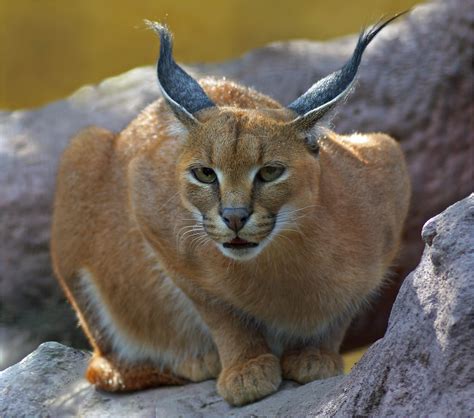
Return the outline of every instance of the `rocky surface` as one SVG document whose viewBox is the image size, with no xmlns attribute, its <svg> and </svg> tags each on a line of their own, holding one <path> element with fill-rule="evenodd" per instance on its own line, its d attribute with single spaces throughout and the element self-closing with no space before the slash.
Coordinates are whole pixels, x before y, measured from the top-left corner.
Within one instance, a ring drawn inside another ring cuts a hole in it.
<svg viewBox="0 0 474 418">
<path fill-rule="evenodd" d="M 404 248 L 400 258 L 398 273 L 400 279 L 417 264 L 422 248 L 418 237 L 423 223 L 448 205 L 465 196 L 472 188 L 473 169 L 472 160 L 473 146 L 474 78 L 472 70 L 472 45 L 474 41 L 474 8 L 472 2 L 461 0 L 442 0 L 416 7 L 410 15 L 385 29 L 368 49 L 361 66 L 357 88 L 332 121 L 334 129 L 341 133 L 355 131 L 383 131 L 399 139 L 407 157 L 413 183 L 414 198 L 405 233 Z M 93 86 L 84 87 L 69 98 L 35 110 L 8 112 L 0 112 L 0 270 L 0 353 L 6 353 L 0 359 L 5 365 L 18 360 L 41 341 L 56 339 L 78 346 L 83 343 L 73 316 L 52 276 L 48 251 L 51 208 L 55 174 L 58 158 L 71 136 L 86 125 L 95 124 L 117 131 L 121 129 L 147 104 L 158 97 L 153 67 L 136 69 Z M 354 36 L 343 39 L 324 43 L 304 41 L 278 43 L 254 51 L 237 60 L 219 65 L 192 67 L 194 73 L 229 77 L 267 93 L 286 104 L 304 91 L 316 80 L 341 66 L 351 53 L 355 42 Z M 352 337 L 363 336 L 363 342 L 380 336 L 384 329 L 391 303 L 397 288 L 396 284 L 366 321 L 359 321 L 352 329 Z"/>
<path fill-rule="evenodd" d="M 362 359 L 347 376 L 318 381 L 302 386 L 286 381 L 278 393 L 258 402 L 241 408 L 232 408 L 217 395 L 214 381 L 177 387 L 169 387 L 122 395 L 115 395 L 96 391 L 82 378 L 90 354 L 55 343 L 45 343 L 18 364 L 0 373 L 0 416 L 7 418 L 25 416 L 149 417 L 193 416 L 472 416 L 474 411 L 474 194 L 427 222 L 423 229 L 423 239 L 426 245 L 421 263 L 405 281 L 394 305 L 386 335 L 369 349 Z"/>
<path fill-rule="evenodd" d="M 93 389 L 83 377 L 89 353 L 66 347 L 57 343 L 49 342 L 43 344 L 33 353 L 18 364 L 0 373 L 0 397 L 4 398 L 0 405 L 0 416 L 7 418 L 23 416 L 62 416 L 113 417 L 163 417 L 188 416 L 197 417 L 247 415 L 275 415 L 281 410 L 290 412 L 291 404 L 287 405 L 290 398 L 294 404 L 305 400 L 321 397 L 338 382 L 339 378 L 314 383 L 302 387 L 287 381 L 281 390 L 276 394 L 255 404 L 240 408 L 232 408 L 217 394 L 214 381 L 209 381 L 198 384 L 192 384 L 181 387 L 169 387 L 121 395 L 99 392 Z"/>
</svg>

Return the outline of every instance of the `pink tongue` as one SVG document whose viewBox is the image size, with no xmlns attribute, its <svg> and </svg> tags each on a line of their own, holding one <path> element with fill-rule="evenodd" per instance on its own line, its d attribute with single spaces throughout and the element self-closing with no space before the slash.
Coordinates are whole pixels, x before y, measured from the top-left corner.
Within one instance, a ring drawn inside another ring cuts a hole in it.
<svg viewBox="0 0 474 418">
<path fill-rule="evenodd" d="M 247 241 L 242 239 L 237 237 L 238 238 L 234 238 L 230 243 L 230 244 L 237 245 L 247 244 L 249 242 Z"/>
</svg>

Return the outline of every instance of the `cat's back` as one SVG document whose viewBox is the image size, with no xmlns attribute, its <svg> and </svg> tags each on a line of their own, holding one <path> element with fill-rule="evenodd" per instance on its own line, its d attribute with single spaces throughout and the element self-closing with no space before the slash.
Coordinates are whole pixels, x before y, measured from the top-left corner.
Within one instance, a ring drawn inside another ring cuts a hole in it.
<svg viewBox="0 0 474 418">
<path fill-rule="evenodd" d="M 99 227 L 96 214 L 108 204 L 110 197 L 108 184 L 112 164 L 115 135 L 107 130 L 93 126 L 84 129 L 71 140 L 60 159 L 56 182 L 56 190 L 54 202 L 51 242 L 53 260 L 62 265 L 57 267 L 75 265 L 77 259 L 86 257 L 91 232 Z"/>
<path fill-rule="evenodd" d="M 323 166 L 327 167 L 326 172 L 333 173 L 332 180 L 335 188 L 351 189 L 354 196 L 359 196 L 363 199 L 369 200 L 377 196 L 386 200 L 406 200 L 409 194 L 409 177 L 406 162 L 400 146 L 394 139 L 387 135 L 379 133 L 342 135 L 332 134 L 323 140 L 321 156 Z"/>
<path fill-rule="evenodd" d="M 56 214 L 64 214 L 66 219 L 74 216 L 76 210 L 84 212 L 99 204 L 105 198 L 104 194 L 106 190 L 113 163 L 114 145 L 116 137 L 112 132 L 95 126 L 91 126 L 82 130 L 71 140 L 60 159 L 56 183 L 55 210 Z"/>
</svg>

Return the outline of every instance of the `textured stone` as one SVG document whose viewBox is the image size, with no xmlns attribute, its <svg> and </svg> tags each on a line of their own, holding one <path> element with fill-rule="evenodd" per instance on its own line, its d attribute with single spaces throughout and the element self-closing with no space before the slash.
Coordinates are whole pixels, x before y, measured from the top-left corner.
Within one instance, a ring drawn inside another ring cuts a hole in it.
<svg viewBox="0 0 474 418">
<path fill-rule="evenodd" d="M 474 194 L 427 222 L 422 234 L 426 245 L 421 263 L 403 284 L 393 309 L 386 336 L 371 347 L 349 375 L 315 382 L 302 386 L 286 381 L 277 393 L 256 403 L 240 408 L 232 408 L 217 395 L 214 381 L 177 387 L 168 387 L 122 395 L 109 394 L 96 391 L 84 380 L 83 375 L 90 354 L 55 343 L 45 343 L 18 364 L 0 373 L 0 417 L 37 416 L 86 416 L 90 417 L 147 416 L 165 417 L 174 416 L 404 416 L 473 416 L 474 410 Z"/>
<path fill-rule="evenodd" d="M 413 203 L 405 232 L 404 247 L 399 261 L 398 274 L 400 279 L 417 264 L 422 248 L 418 236 L 424 221 L 471 191 L 473 175 L 473 146 L 474 79 L 472 69 L 472 45 L 474 41 L 474 8 L 472 2 L 461 0 L 446 0 L 419 6 L 405 19 L 386 28 L 368 49 L 361 66 L 357 88 L 345 104 L 341 106 L 332 124 L 337 132 L 365 131 L 383 131 L 399 139 L 407 157 L 413 183 Z M 52 276 L 48 251 L 51 208 L 55 174 L 58 158 L 71 136 L 86 125 L 94 124 L 119 131 L 147 104 L 158 97 L 154 68 L 148 67 L 133 70 L 121 76 L 109 79 L 96 86 L 86 86 L 69 98 L 35 110 L 8 112 L 0 112 L 0 308 L 0 320 L 4 328 L 15 327 L 14 332 L 26 337 L 1 340 L 0 350 L 17 354 L 8 356 L 9 361 L 17 360 L 27 353 L 27 346 L 51 339 L 58 339 L 67 344 L 84 345 L 73 316 Z M 286 104 L 302 93 L 316 80 L 341 66 L 351 53 L 355 42 L 354 36 L 343 39 L 324 43 L 301 41 L 278 43 L 254 51 L 237 60 L 219 65 L 196 66 L 191 69 L 196 75 L 208 74 L 229 77 L 267 93 Z M 359 321 L 352 329 L 352 337 L 363 336 L 363 342 L 380 336 L 384 329 L 390 306 L 396 290 L 396 286 L 388 289 L 389 295 L 376 308 L 368 321 Z M 13 344 L 26 338 L 27 344 Z"/>
<path fill-rule="evenodd" d="M 87 383 L 83 377 L 89 354 L 82 351 L 66 347 L 57 343 L 49 342 L 43 344 L 34 352 L 18 364 L 0 373 L 0 417 L 41 416 L 130 417 L 134 416 L 149 417 L 191 416 L 196 417 L 207 416 L 261 415 L 263 410 L 268 415 L 275 415 L 281 410 L 289 410 L 288 402 L 295 403 L 320 397 L 336 384 L 340 378 L 335 378 L 301 387 L 287 381 L 277 394 L 254 404 L 241 408 L 232 408 L 217 394 L 214 381 L 209 381 L 198 384 L 192 384 L 181 387 L 169 387 L 128 394 L 117 395 L 96 391 Z"/>
</svg>

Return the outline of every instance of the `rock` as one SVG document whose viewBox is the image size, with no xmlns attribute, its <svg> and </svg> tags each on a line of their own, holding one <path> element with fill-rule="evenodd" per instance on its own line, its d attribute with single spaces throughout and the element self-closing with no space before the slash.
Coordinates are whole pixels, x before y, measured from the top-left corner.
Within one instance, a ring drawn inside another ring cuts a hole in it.
<svg viewBox="0 0 474 418">
<path fill-rule="evenodd" d="M 349 99 L 339 110 L 332 124 L 337 132 L 366 131 L 383 131 L 398 138 L 406 153 L 413 182 L 414 198 L 405 233 L 404 245 L 397 270 L 399 280 L 416 265 L 423 248 L 418 238 L 424 221 L 472 190 L 472 116 L 474 109 L 472 60 L 471 47 L 474 41 L 474 9 L 471 2 L 460 0 L 441 0 L 416 7 L 408 17 L 386 28 L 368 49 L 361 66 L 357 88 Z M 133 70 L 123 75 L 106 80 L 97 86 L 86 86 L 69 98 L 35 110 L 0 112 L 0 261 L 1 326 L 14 329 L 13 333 L 27 334 L 28 345 L 51 339 L 60 339 L 63 343 L 85 346 L 74 317 L 52 275 L 48 250 L 51 209 L 55 175 L 58 158 L 71 136 L 86 125 L 94 124 L 119 131 L 146 105 L 158 97 L 154 68 L 148 67 Z M 341 66 L 351 53 L 355 43 L 354 36 L 342 39 L 324 43 L 301 41 L 278 43 L 256 50 L 237 60 L 218 65 L 195 66 L 190 69 L 196 75 L 208 74 L 229 77 L 267 93 L 286 104 L 304 91 L 316 80 Z M 395 281 L 368 319 L 359 321 L 352 329 L 352 345 L 365 343 L 383 335 L 391 303 L 399 286 Z M 18 356 L 8 356 L 12 362 L 26 355 L 25 344 L 13 344 L 22 337 L 4 342 L 0 348 Z"/>
<path fill-rule="evenodd" d="M 286 381 L 277 393 L 256 403 L 240 408 L 232 408 L 217 395 L 214 381 L 177 387 L 168 387 L 121 395 L 97 392 L 83 378 L 89 353 L 54 343 L 45 343 L 21 362 L 0 373 L 0 415 L 5 418 L 23 416 L 86 416 L 90 417 L 147 416 L 167 417 L 172 416 L 460 416 L 473 416 L 474 409 L 474 193 L 427 223 L 422 231 L 426 247 L 421 263 L 403 284 L 393 309 L 385 337 L 374 344 L 348 375 L 310 383 L 302 386 Z"/>
<path fill-rule="evenodd" d="M 287 382 L 276 395 L 259 402 L 242 408 L 232 408 L 217 394 L 214 381 L 210 381 L 178 387 L 169 387 L 128 394 L 113 394 L 96 391 L 83 377 L 90 354 L 76 349 L 69 348 L 53 342 L 43 344 L 34 352 L 18 364 L 0 373 L 0 393 L 3 399 L 0 403 L 0 416 L 7 418 L 23 416 L 85 416 L 89 417 L 146 416 L 166 417 L 175 416 L 191 416 L 195 417 L 208 416 L 261 415 L 263 410 L 267 415 L 275 415 L 282 409 L 288 408 L 287 402 L 303 402 L 309 398 L 314 399 L 320 397 L 336 384 L 340 378 L 334 378 L 301 387 L 293 383 Z"/>
</svg>

